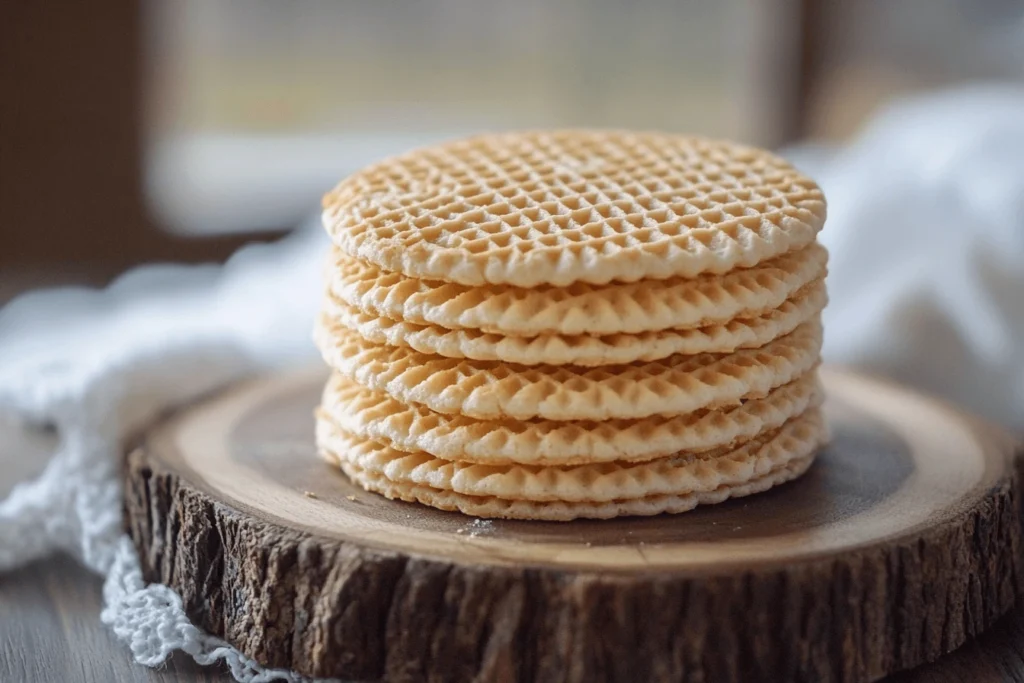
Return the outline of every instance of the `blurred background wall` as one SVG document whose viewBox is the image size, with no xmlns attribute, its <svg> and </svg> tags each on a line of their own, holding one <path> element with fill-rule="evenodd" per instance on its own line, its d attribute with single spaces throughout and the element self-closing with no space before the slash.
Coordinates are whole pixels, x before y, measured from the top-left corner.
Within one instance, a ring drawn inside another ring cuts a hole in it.
<svg viewBox="0 0 1024 683">
<path fill-rule="evenodd" d="M 345 174 L 370 160 L 436 139 L 488 129 L 578 125 L 652 128 L 730 137 L 773 148 L 804 139 L 836 144 L 848 138 L 876 108 L 896 96 L 975 79 L 1024 79 L 1024 2 L 1013 0 L 863 0 L 848 3 L 807 0 L 657 0 L 377 1 L 166 0 L 45 3 L 10 0 L 0 4 L 0 230 L 0 301 L 29 286 L 74 282 L 98 284 L 137 262 L 220 260 L 245 241 L 278 237 L 314 211 L 320 194 Z"/>
</svg>

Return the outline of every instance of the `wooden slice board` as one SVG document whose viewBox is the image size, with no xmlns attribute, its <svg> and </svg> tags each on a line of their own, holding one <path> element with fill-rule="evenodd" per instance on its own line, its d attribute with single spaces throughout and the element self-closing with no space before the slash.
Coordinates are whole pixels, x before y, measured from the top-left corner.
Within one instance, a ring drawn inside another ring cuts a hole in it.
<svg viewBox="0 0 1024 683">
<path fill-rule="evenodd" d="M 852 374 L 824 371 L 833 439 L 805 477 L 767 492 L 674 516 L 562 523 L 485 521 L 386 499 L 357 489 L 315 455 L 312 412 L 326 375 L 318 369 L 249 383 L 183 412 L 152 431 L 128 456 L 125 470 L 127 526 L 140 552 L 145 578 L 175 587 L 192 619 L 266 665 L 355 680 L 523 682 L 672 681 L 867 681 L 935 659 L 990 625 L 1024 593 L 1019 497 L 1009 437 L 917 394 Z"/>
</svg>

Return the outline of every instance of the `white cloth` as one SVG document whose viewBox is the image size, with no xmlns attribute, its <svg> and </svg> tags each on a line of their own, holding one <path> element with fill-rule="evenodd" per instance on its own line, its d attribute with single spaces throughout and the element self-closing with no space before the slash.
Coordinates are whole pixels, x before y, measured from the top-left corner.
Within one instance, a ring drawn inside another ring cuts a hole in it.
<svg viewBox="0 0 1024 683">
<path fill-rule="evenodd" d="M 119 468 L 122 440 L 169 406 L 179 404 L 254 372 L 311 357 L 310 322 L 321 297 L 320 262 L 325 241 L 314 225 L 275 246 L 260 245 L 243 249 L 223 267 L 145 267 L 127 274 L 103 291 L 68 289 L 30 294 L 10 303 L 0 314 L 0 410 L 10 411 L 30 423 L 54 425 L 60 437 L 58 449 L 39 478 L 19 484 L 0 505 L 0 570 L 9 569 L 59 549 L 71 553 L 90 569 L 105 576 L 103 620 L 128 644 L 137 661 L 151 667 L 161 663 L 178 648 L 205 665 L 223 659 L 238 681 L 304 680 L 291 672 L 264 669 L 221 640 L 206 634 L 189 622 L 178 595 L 164 585 L 144 586 L 138 558 L 130 541 L 122 535 Z"/>
<path fill-rule="evenodd" d="M 58 450 L 40 478 L 20 484 L 0 505 L 0 572 L 62 548 L 105 578 L 103 618 L 143 665 L 156 666 L 179 648 L 204 664 L 224 659 L 238 681 L 302 680 L 291 672 L 265 670 L 188 622 L 177 594 L 164 586 L 143 586 L 137 555 L 121 531 L 118 467 L 123 438 L 164 410 L 256 371 L 293 363 L 313 355 L 309 337 L 312 317 L 319 304 L 325 239 L 314 225 L 278 245 L 245 248 L 224 267 L 147 267 L 131 272 L 103 291 L 75 289 L 35 293 L 17 299 L 0 312 L 0 408 L 31 422 L 55 426 L 60 437 Z M 848 149 L 822 162 L 793 150 L 798 163 L 820 179 L 831 204 L 824 239 L 832 251 L 826 358 L 882 371 L 961 402 L 994 419 L 1024 429 L 1024 160 L 1024 93 L 980 90 L 939 95 L 891 109 Z"/>
<path fill-rule="evenodd" d="M 857 366 L 943 397 L 1024 434 L 1024 89 L 976 86 L 898 103 L 876 117 L 852 145 L 831 157 L 794 161 L 822 184 L 830 209 L 821 240 L 830 249 L 829 305 L 825 312 L 825 360 Z"/>
</svg>

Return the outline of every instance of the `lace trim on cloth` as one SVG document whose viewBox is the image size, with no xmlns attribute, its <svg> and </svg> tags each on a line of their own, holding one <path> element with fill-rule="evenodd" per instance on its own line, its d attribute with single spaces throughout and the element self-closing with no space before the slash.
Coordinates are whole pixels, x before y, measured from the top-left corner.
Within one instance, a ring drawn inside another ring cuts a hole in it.
<svg viewBox="0 0 1024 683">
<path fill-rule="evenodd" d="M 137 662 L 150 667 L 160 666 L 176 650 L 182 650 L 203 666 L 223 661 L 236 680 L 245 683 L 311 680 L 287 670 L 264 668 L 228 644 L 194 626 L 186 616 L 179 595 L 165 585 L 144 583 L 137 553 L 129 538 L 122 533 L 120 473 L 121 439 L 130 423 L 157 414 L 163 406 L 180 402 L 189 394 L 197 396 L 241 376 L 242 365 L 228 353 L 209 350 L 202 354 L 183 354 L 188 366 L 163 353 L 149 363 L 139 358 L 135 368 L 106 373 L 76 398 L 57 391 L 45 398 L 43 392 L 13 391 L 7 385 L 0 394 L 0 407 L 16 410 L 29 420 L 53 422 L 60 433 L 60 446 L 39 478 L 19 484 L 0 505 L 0 570 L 8 570 L 61 549 L 72 554 L 91 570 L 104 575 L 102 619 L 129 648 Z M 134 419 L 116 420 L 122 406 L 133 404 Z M 188 367 L 188 381 L 181 381 L 184 368 Z"/>
<path fill-rule="evenodd" d="M 128 644 L 136 661 L 147 666 L 155 667 L 165 662 L 175 650 L 181 650 L 189 655 L 200 665 L 211 665 L 223 660 L 235 680 L 247 683 L 263 683 L 271 681 L 288 681 L 297 683 L 312 680 L 287 670 L 265 668 L 242 654 L 222 639 L 209 635 L 191 623 L 185 613 L 179 595 L 165 585 L 144 583 L 135 549 L 128 537 L 122 537 L 118 543 L 114 560 L 103 587 L 104 608 L 101 614 L 102 621 L 110 626 L 119 639 Z"/>
</svg>

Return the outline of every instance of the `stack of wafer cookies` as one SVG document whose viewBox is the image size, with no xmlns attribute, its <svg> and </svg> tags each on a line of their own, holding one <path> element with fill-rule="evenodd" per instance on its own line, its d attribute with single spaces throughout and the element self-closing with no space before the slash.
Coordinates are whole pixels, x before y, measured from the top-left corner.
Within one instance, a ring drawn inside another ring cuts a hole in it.
<svg viewBox="0 0 1024 683">
<path fill-rule="evenodd" d="M 484 136 L 417 151 L 379 163 L 348 178 L 324 198 L 324 223 L 334 245 L 328 262 L 326 295 L 314 338 L 332 372 L 316 417 L 319 453 L 361 486 L 386 496 L 480 516 L 551 520 L 676 512 L 768 489 L 806 472 L 826 436 L 817 374 L 828 254 L 815 240 L 825 218 L 825 200 L 815 183 L 768 152 L 724 142 L 678 136 L 596 130 Z"/>
</svg>

